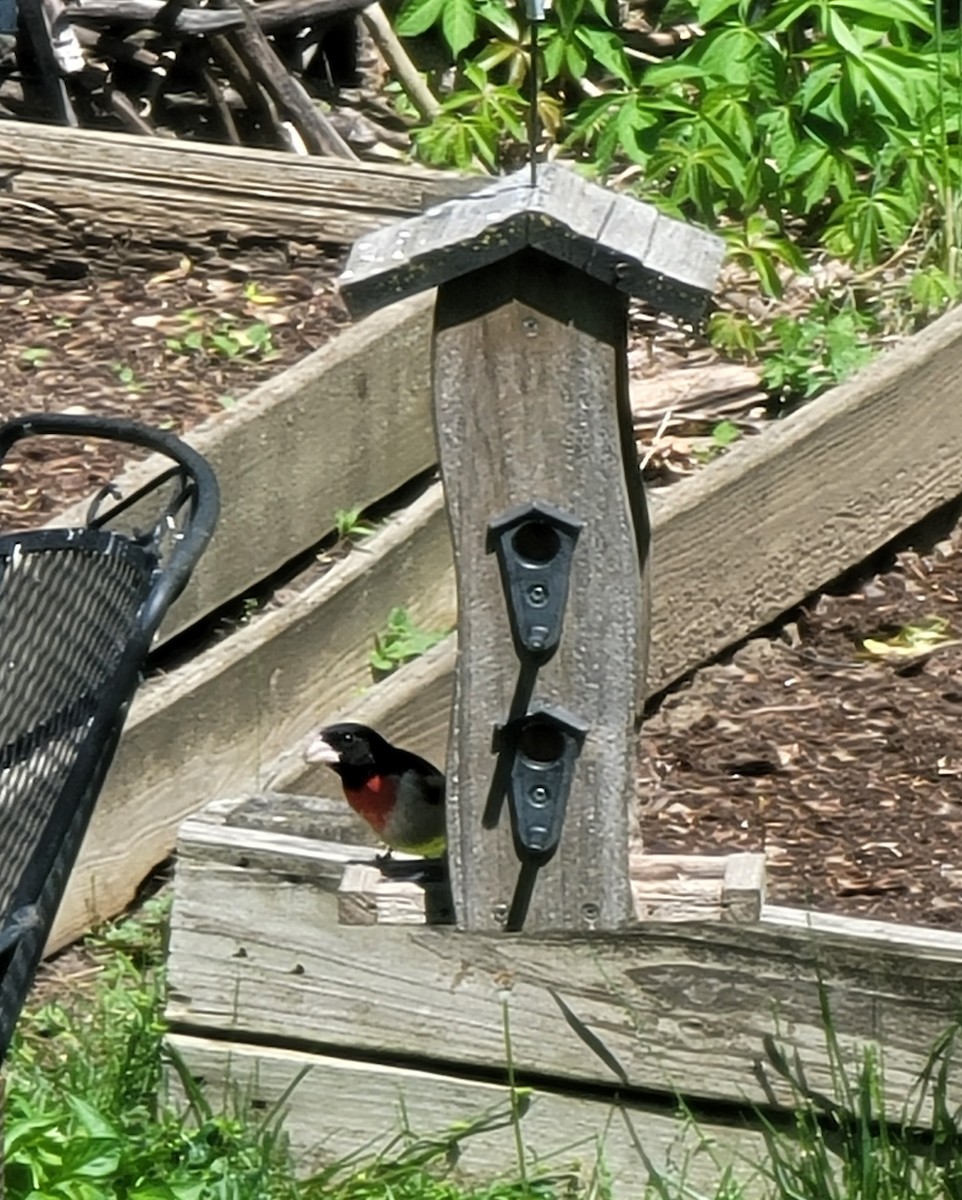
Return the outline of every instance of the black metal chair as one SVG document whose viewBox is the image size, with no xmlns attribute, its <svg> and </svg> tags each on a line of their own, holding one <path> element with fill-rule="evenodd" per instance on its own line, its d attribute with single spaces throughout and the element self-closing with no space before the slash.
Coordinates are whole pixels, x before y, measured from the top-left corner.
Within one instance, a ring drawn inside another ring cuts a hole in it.
<svg viewBox="0 0 962 1200">
<path fill-rule="evenodd" d="M 174 464 L 126 499 L 109 486 L 93 501 L 85 527 L 36 530 L 0 536 L 0 1064 L 4 1058 L 106 774 L 156 630 L 171 603 L 182 590 L 212 534 L 219 510 L 218 483 L 205 460 L 177 438 L 130 422 L 43 414 L 15 420 L 0 427 L 0 462 L 16 442 L 35 435 L 68 435 L 124 441 L 165 455 Z"/>
</svg>

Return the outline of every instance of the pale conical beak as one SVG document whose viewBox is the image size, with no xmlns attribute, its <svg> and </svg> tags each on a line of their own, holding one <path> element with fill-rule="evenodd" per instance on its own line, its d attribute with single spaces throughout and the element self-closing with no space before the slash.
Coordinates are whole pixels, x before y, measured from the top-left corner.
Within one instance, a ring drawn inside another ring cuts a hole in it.
<svg viewBox="0 0 962 1200">
<path fill-rule="evenodd" d="M 335 766 L 340 760 L 340 755 L 325 739 L 322 735 L 318 735 L 313 738 L 304 751 L 304 761 L 311 764 L 321 763 Z"/>
</svg>

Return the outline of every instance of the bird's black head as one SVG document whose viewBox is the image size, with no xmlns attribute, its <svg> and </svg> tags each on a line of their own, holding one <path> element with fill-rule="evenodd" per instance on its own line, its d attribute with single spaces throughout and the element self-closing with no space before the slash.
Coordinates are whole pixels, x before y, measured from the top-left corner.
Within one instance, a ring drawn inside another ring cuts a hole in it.
<svg viewBox="0 0 962 1200">
<path fill-rule="evenodd" d="M 388 743 L 377 733 L 364 725 L 351 722 L 345 722 L 329 726 L 321 730 L 308 747 L 304 757 L 310 763 L 324 763 L 339 772 L 345 768 L 367 768 L 376 769 L 379 761 L 389 749 Z"/>
</svg>

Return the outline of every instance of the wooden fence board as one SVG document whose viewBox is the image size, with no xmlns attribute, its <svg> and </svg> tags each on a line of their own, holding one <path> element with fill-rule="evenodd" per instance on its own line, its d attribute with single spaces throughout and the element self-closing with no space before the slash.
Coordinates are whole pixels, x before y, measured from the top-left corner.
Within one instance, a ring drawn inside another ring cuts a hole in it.
<svg viewBox="0 0 962 1200">
<path fill-rule="evenodd" d="M 224 820 L 223 810 L 215 816 L 198 815 L 182 826 L 170 951 L 170 1019 L 177 1032 L 332 1048 L 374 1061 L 400 1055 L 426 1058 L 466 1072 L 504 1062 L 501 1021 L 502 995 L 511 991 L 514 1064 L 531 1077 L 615 1085 L 620 1081 L 572 1031 L 552 992 L 597 1035 L 622 1066 L 631 1087 L 707 1101 L 791 1105 L 792 1091 L 767 1061 L 763 1040 L 770 1035 L 801 1062 L 811 1087 L 831 1090 L 819 990 L 824 987 L 840 1043 L 856 1059 L 855 1046 L 871 1041 L 883 1049 L 889 1115 L 897 1118 L 934 1042 L 955 1018 L 962 979 L 962 933 L 931 955 L 911 928 L 889 941 L 869 941 L 849 933 L 771 925 L 647 925 L 636 934 L 517 937 L 474 935 L 441 928 L 339 926 L 325 844 L 297 835 L 283 845 L 285 822 L 296 828 L 294 816 L 280 813 L 269 834 L 232 825 L 228 836 L 210 830 Z M 343 846 L 330 851 L 343 862 Z"/>
<path fill-rule="evenodd" d="M 406 605 L 413 618 L 427 627 L 447 627 L 454 621 L 449 543 L 444 513 L 436 487 L 315 583 L 280 608 L 262 616 L 172 674 L 149 681 L 137 695 L 118 752 L 96 810 L 51 939 L 51 949 L 80 936 L 95 920 L 118 912 L 130 901 L 138 884 L 173 848 L 178 824 L 207 801 L 265 781 L 268 765 L 284 748 L 300 743 L 321 718 L 372 681 L 367 657 L 392 605 Z"/>
<path fill-rule="evenodd" d="M 204 259 L 240 243 L 347 245 L 361 234 L 479 186 L 479 178 L 433 171 L 405 164 L 373 164 L 255 149 L 9 121 L 0 121 L 0 177 L 6 177 L 7 190 L 0 198 L 0 257 L 8 274 L 15 263 L 30 271 L 32 258 L 48 254 L 81 267 L 99 269 L 98 259 L 156 266 L 156 246 L 176 248 Z"/>
<path fill-rule="evenodd" d="M 519 1176 L 508 1089 L 502 1085 L 454 1078 L 428 1071 L 356 1062 L 285 1049 L 266 1049 L 171 1033 L 167 1042 L 182 1056 L 214 1105 L 223 1100 L 227 1106 L 238 1097 L 256 1118 L 280 1104 L 285 1128 L 301 1173 L 306 1175 L 340 1158 L 356 1155 L 363 1144 L 362 1159 L 398 1150 L 398 1133 L 403 1127 L 420 1138 L 444 1138 L 457 1122 L 486 1124 L 486 1128 L 463 1139 L 456 1161 L 457 1177 L 469 1180 Z M 528 1175 L 577 1176 L 587 1193 L 601 1169 L 617 1195 L 638 1199 L 649 1173 L 625 1122 L 629 1122 L 649 1161 L 667 1176 L 683 1175 L 689 1185 L 711 1194 L 725 1164 L 733 1163 L 735 1176 L 750 1183 L 754 1170 L 751 1164 L 764 1155 L 764 1141 L 758 1132 L 705 1120 L 695 1129 L 681 1125 L 670 1108 L 554 1094 L 536 1089 L 521 1123 Z M 172 1093 L 182 1095 L 175 1079 L 167 1073 Z M 711 1154 L 702 1145 L 702 1138 L 711 1140 Z"/>
<path fill-rule="evenodd" d="M 243 397 L 229 414 L 208 421 L 189 435 L 190 444 L 207 457 L 217 474 L 221 492 L 221 516 L 211 544 L 187 588 L 164 622 L 160 640 L 170 638 L 266 578 L 333 531 L 335 509 L 374 503 L 399 488 L 435 462 L 433 439 L 424 432 L 431 420 L 430 371 L 431 298 L 420 297 L 348 328 L 332 342 Z M 159 458 L 133 468 L 118 481 L 125 494 L 156 467 Z M 53 523 L 85 522 L 86 501 L 58 516 Z"/>
</svg>

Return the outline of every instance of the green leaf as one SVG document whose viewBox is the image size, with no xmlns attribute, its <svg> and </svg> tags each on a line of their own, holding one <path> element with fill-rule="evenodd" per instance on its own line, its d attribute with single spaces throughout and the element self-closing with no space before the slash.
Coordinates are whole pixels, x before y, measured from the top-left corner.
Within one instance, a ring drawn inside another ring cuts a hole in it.
<svg viewBox="0 0 962 1200">
<path fill-rule="evenodd" d="M 829 6 L 825 12 L 826 20 L 826 34 L 828 39 L 849 55 L 857 59 L 862 58 L 862 45 L 839 14 Z"/>
<path fill-rule="evenodd" d="M 561 72 L 565 51 L 565 43 L 562 37 L 553 37 L 544 48 L 542 58 L 546 81 L 550 81 L 557 78 Z"/>
<path fill-rule="evenodd" d="M 741 437 L 741 431 L 737 425 L 728 419 L 724 419 L 713 427 L 711 436 L 716 445 L 723 448 L 727 447 L 737 440 Z"/>
<path fill-rule="evenodd" d="M 477 27 L 477 19 L 473 0 L 445 0 L 442 18 L 442 32 L 456 59 L 465 48 L 475 40 Z"/>
<path fill-rule="evenodd" d="M 588 27 L 580 27 L 575 35 L 597 61 L 619 80 L 629 85 L 633 83 L 633 76 L 620 36 L 613 31 L 592 29 Z"/>
<path fill-rule="evenodd" d="M 476 9 L 478 17 L 483 20 L 505 37 L 517 43 L 522 35 L 517 19 L 501 0 L 480 0 Z"/>
<path fill-rule="evenodd" d="M 395 32 L 402 37 L 413 37 L 424 33 L 438 21 L 448 0 L 405 0 L 395 19 Z"/>
<path fill-rule="evenodd" d="M 715 21 L 720 17 L 738 10 L 739 0 L 701 0 L 697 9 L 698 24 L 705 26 Z"/>
<path fill-rule="evenodd" d="M 926 32 L 932 32 L 934 25 L 931 6 L 914 0 L 871 0 L 871 4 L 859 3 L 847 3 L 835 0 L 836 8 L 851 12 L 855 23 L 867 16 L 888 21 L 902 21 L 916 26 Z"/>
</svg>

